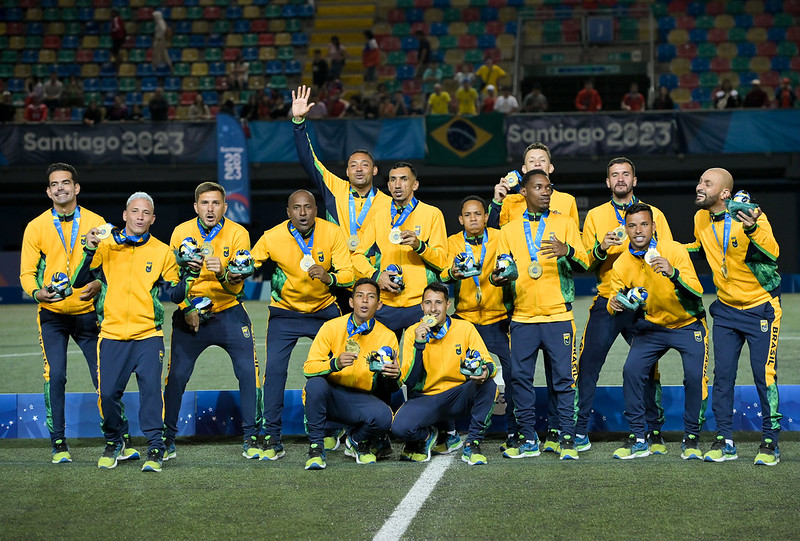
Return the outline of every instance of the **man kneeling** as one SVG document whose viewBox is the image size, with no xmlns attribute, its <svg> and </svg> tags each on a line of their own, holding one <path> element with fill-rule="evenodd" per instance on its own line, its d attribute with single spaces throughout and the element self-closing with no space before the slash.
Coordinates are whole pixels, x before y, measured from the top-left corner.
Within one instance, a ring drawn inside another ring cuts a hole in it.
<svg viewBox="0 0 800 541">
<path fill-rule="evenodd" d="M 407 385 L 409 400 L 396 412 L 391 429 L 395 437 L 407 443 L 400 459 L 416 462 L 430 461 L 431 450 L 437 439 L 436 423 L 469 415 L 470 421 L 468 436 L 462 452 L 462 460 L 471 465 L 486 464 L 487 460 L 479 447 L 489 423 L 498 388 L 492 378 L 497 370 L 483 341 L 472 323 L 446 316 L 450 305 L 448 289 L 440 283 L 431 283 L 424 289 L 422 299 L 423 321 L 406 330 L 404 337 L 402 372 L 400 382 Z"/>
<path fill-rule="evenodd" d="M 311 444 L 305 469 L 317 470 L 326 468 L 326 456 L 324 445 L 326 421 L 344 424 L 348 431 L 346 455 L 354 457 L 358 464 L 369 464 L 377 462 L 373 449 L 386 435 L 392 423 L 392 412 L 389 406 L 373 394 L 381 390 L 386 396 L 399 388 L 400 367 L 397 360 L 399 349 L 395 334 L 374 318 L 375 312 L 381 307 L 380 290 L 376 282 L 366 277 L 355 282 L 350 302 L 354 312 L 325 322 L 314 339 L 304 366 L 304 374 L 308 378 L 303 393 L 306 421 L 306 430 Z"/>
</svg>

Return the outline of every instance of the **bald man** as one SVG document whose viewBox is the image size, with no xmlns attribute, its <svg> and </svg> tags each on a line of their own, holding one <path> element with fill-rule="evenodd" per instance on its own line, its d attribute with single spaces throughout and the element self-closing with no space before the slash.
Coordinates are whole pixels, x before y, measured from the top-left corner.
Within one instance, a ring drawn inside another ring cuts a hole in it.
<svg viewBox="0 0 800 541">
<path fill-rule="evenodd" d="M 705 461 L 720 462 L 738 459 L 732 431 L 734 389 L 739 358 L 744 341 L 749 345 L 751 369 L 761 404 L 762 441 L 754 461 L 756 465 L 774 466 L 781 460 L 778 445 L 781 415 L 778 410 L 777 365 L 777 346 L 781 321 L 780 282 L 777 262 L 779 247 L 766 216 L 760 208 L 745 212 L 739 210 L 732 216 L 727 204 L 733 193 L 733 178 L 726 169 L 712 168 L 703 173 L 696 188 L 696 205 L 700 208 L 694 219 L 695 241 L 687 246 L 694 258 L 704 256 L 712 270 L 718 298 L 710 307 L 709 312 L 713 318 L 714 372 L 712 407 L 716 420 L 718 433 L 710 451 L 703 456 Z"/>
<path fill-rule="evenodd" d="M 253 248 L 252 253 L 257 268 L 270 259 L 274 264 L 271 278 L 271 299 L 266 340 L 266 355 L 264 397 L 264 430 L 266 435 L 260 460 L 276 460 L 285 454 L 281 438 L 281 421 L 284 393 L 290 355 L 300 337 L 313 338 L 325 322 L 342 314 L 329 289 L 333 286 L 351 287 L 354 282 L 354 274 L 350 254 L 340 228 L 336 224 L 317 218 L 317 208 L 313 195 L 305 190 L 296 190 L 289 198 L 287 212 L 289 219 L 265 232 Z"/>
</svg>

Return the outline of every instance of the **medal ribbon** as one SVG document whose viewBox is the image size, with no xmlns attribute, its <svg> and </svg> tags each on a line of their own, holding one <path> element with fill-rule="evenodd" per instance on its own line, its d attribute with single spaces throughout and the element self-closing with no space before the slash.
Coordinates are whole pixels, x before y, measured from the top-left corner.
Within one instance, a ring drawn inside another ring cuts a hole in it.
<svg viewBox="0 0 800 541">
<path fill-rule="evenodd" d="M 483 237 L 481 243 L 481 252 L 480 261 L 476 261 L 476 267 L 482 268 L 486 253 L 486 245 L 488 241 L 488 231 L 484 228 Z M 463 232 L 465 243 L 465 251 L 468 253 L 472 253 L 472 251 L 467 240 L 466 230 Z M 480 275 L 476 275 L 471 277 L 475 283 L 477 289 L 480 290 Z"/>
<path fill-rule="evenodd" d="M 224 216 L 220 221 L 220 222 L 213 227 L 208 233 L 205 233 L 205 228 L 202 223 L 198 216 L 197 221 L 198 228 L 201 236 L 205 242 L 211 242 L 220 231 L 224 224 Z"/>
<path fill-rule="evenodd" d="M 398 211 L 395 205 L 391 205 L 391 228 L 398 228 L 406 221 L 409 216 L 413 211 L 418 204 L 418 200 L 413 196 L 410 203 L 404 207 L 402 212 L 398 217 L 397 215 Z"/>
<path fill-rule="evenodd" d="M 549 211 L 544 212 L 540 217 L 535 240 L 533 240 L 530 224 L 531 217 L 527 209 L 522 216 L 526 219 L 523 222 L 524 231 L 527 245 L 530 256 L 531 262 L 534 262 L 538 260 L 538 253 L 545 228 L 545 220 L 549 215 Z"/>
<path fill-rule="evenodd" d="M 61 224 L 61 220 L 54 207 L 51 209 L 54 225 L 58 233 L 65 251 L 67 259 L 67 273 L 69 273 L 71 255 L 72 255 L 77 237 L 79 236 L 80 216 L 80 207 L 76 205 L 72 222 L 70 248 L 68 249 Z"/>
<path fill-rule="evenodd" d="M 112 231 L 112 236 L 117 244 L 126 244 L 134 246 L 145 244 L 150 237 L 149 231 L 141 235 L 127 235 L 125 228 L 121 231 L 115 228 Z"/>
<path fill-rule="evenodd" d="M 347 321 L 347 328 L 348 338 L 350 338 L 357 334 L 362 334 L 362 333 L 371 331 L 375 324 L 375 318 L 371 318 L 357 327 L 356 327 L 352 315 Z"/>
<path fill-rule="evenodd" d="M 714 224 L 713 219 L 711 223 L 713 232 L 716 240 L 722 251 L 722 256 L 723 264 L 725 264 L 727 251 L 729 243 L 732 220 L 730 213 L 726 211 L 724 216 L 723 239 L 721 243 L 717 233 Z"/>
<path fill-rule="evenodd" d="M 311 256 L 312 251 L 314 242 L 314 231 L 312 231 L 308 245 L 306 243 L 302 236 L 299 232 L 291 222 L 289 222 L 288 227 L 289 231 L 293 236 L 301 250 L 305 256 Z"/>
<path fill-rule="evenodd" d="M 629 243 L 628 248 L 631 254 L 637 257 L 643 257 L 649 249 L 655 249 L 657 245 L 657 240 L 654 234 L 649 243 L 648 249 L 644 250 L 635 250 L 632 244 Z"/>
<path fill-rule="evenodd" d="M 352 191 L 349 192 L 349 206 L 350 228 L 350 235 L 356 235 L 361 228 L 373 202 L 377 189 L 373 188 L 367 197 L 357 218 L 356 219 L 355 206 L 355 202 Z"/>
<path fill-rule="evenodd" d="M 434 339 L 441 340 L 445 336 L 449 329 L 450 323 L 451 325 L 451 320 L 450 316 L 446 316 L 446 320 L 439 328 L 438 332 L 434 333 L 433 329 L 429 332 L 427 337 L 429 340 Z"/>
<path fill-rule="evenodd" d="M 620 226 L 625 226 L 625 219 L 621 214 L 617 204 L 616 205 L 612 199 L 611 203 L 616 215 L 616 218 Z M 624 211 L 639 200 L 634 196 L 633 196 L 630 203 L 626 204 L 621 206 Z"/>
</svg>

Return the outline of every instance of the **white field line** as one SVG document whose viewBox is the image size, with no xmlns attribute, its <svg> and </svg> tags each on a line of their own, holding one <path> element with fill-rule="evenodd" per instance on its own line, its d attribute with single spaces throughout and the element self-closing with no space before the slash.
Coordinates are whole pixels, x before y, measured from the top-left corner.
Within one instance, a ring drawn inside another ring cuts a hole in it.
<svg viewBox="0 0 800 541">
<path fill-rule="evenodd" d="M 6 354 L 0 354 L 0 358 L 11 358 L 31 356 L 41 356 L 42 354 L 41 349 L 37 349 L 36 351 L 20 353 Z M 77 348 L 69 348 L 67 352 L 69 356 L 70 355 L 75 355 L 82 354 L 81 350 Z M 265 346 L 265 342 L 257 343 L 256 344 L 256 348 L 262 348 Z M 171 350 L 170 346 L 166 346 L 164 350 Z"/>
<path fill-rule="evenodd" d="M 450 455 L 434 457 L 404 498 L 394 510 L 389 518 L 374 537 L 372 541 L 392 541 L 400 539 L 448 468 L 454 458 Z"/>
</svg>

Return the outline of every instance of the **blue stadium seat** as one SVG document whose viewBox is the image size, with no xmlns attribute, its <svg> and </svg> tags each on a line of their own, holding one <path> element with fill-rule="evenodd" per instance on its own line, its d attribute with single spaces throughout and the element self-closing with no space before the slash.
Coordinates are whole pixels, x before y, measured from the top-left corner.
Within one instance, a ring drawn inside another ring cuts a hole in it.
<svg viewBox="0 0 800 541">
<path fill-rule="evenodd" d="M 674 45 L 667 43 L 663 43 L 658 45 L 657 52 L 657 56 L 658 62 L 664 63 L 669 62 L 676 57 L 676 48 Z"/>
<path fill-rule="evenodd" d="M 283 6 L 281 14 L 281 18 L 293 18 L 297 17 L 297 11 L 296 6 L 289 4 Z"/>
<path fill-rule="evenodd" d="M 206 91 L 202 93 L 203 100 L 206 104 L 210 106 L 214 106 L 218 104 L 218 95 L 216 91 Z"/>
<path fill-rule="evenodd" d="M 103 78 L 100 87 L 100 91 L 106 93 L 116 93 L 118 90 L 118 83 L 116 78 Z"/>
<path fill-rule="evenodd" d="M 415 37 L 408 36 L 401 38 L 401 48 L 405 51 L 414 51 L 418 50 L 419 45 L 419 41 Z"/>
<path fill-rule="evenodd" d="M 27 35 L 36 35 L 41 36 L 44 32 L 43 24 L 40 22 L 29 22 L 27 26 Z"/>
<path fill-rule="evenodd" d="M 513 35 L 517 35 L 518 28 L 518 24 L 517 21 L 510 21 L 506 23 L 505 29 L 505 33 Z"/>
<path fill-rule="evenodd" d="M 707 36 L 708 32 L 706 29 L 696 28 L 689 31 L 689 41 L 692 43 L 699 44 L 707 42 Z"/>
<path fill-rule="evenodd" d="M 297 47 L 303 47 L 307 46 L 309 42 L 309 38 L 307 34 L 302 32 L 296 32 L 291 35 L 291 45 Z"/>
<path fill-rule="evenodd" d="M 246 47 L 241 50 L 241 55 L 244 60 L 248 62 L 258 60 L 259 50 L 255 47 Z"/>
<path fill-rule="evenodd" d="M 224 76 L 226 73 L 226 68 L 224 62 L 209 62 L 209 75 L 215 77 Z"/>
<path fill-rule="evenodd" d="M 692 100 L 699 102 L 711 102 L 711 90 L 710 88 L 698 86 L 691 91 Z"/>
<path fill-rule="evenodd" d="M 664 73 L 659 76 L 659 86 L 663 86 L 671 90 L 678 87 L 678 76 L 672 73 Z"/>
<path fill-rule="evenodd" d="M 39 51 L 36 49 L 26 49 L 22 51 L 21 63 L 26 64 L 34 64 L 38 63 Z"/>
<path fill-rule="evenodd" d="M 431 52 L 431 58 L 437 62 L 442 63 L 444 62 L 445 51 L 441 49 L 437 49 L 437 50 Z"/>
<path fill-rule="evenodd" d="M 411 8 L 406 10 L 406 22 L 411 24 L 424 21 L 424 13 L 422 9 L 415 8 Z"/>
<path fill-rule="evenodd" d="M 143 105 L 143 97 L 141 92 L 129 92 L 126 96 L 126 103 L 129 105 Z"/>
<path fill-rule="evenodd" d="M 233 26 L 233 32 L 242 34 L 250 32 L 250 21 L 247 19 L 236 19 Z"/>
<path fill-rule="evenodd" d="M 737 55 L 743 57 L 751 57 L 756 55 L 756 45 L 751 42 L 742 42 L 737 45 Z"/>
<path fill-rule="evenodd" d="M 6 10 L 5 19 L 6 21 L 15 22 L 22 21 L 23 17 L 23 9 L 15 7 L 10 7 Z"/>
<path fill-rule="evenodd" d="M 113 63 L 109 62 L 104 62 L 101 66 L 100 76 L 104 78 L 117 78 L 118 73 L 117 67 Z"/>
<path fill-rule="evenodd" d="M 154 73 L 156 76 L 163 77 L 168 77 L 171 73 L 169 66 L 165 64 L 155 67 Z M 174 64 L 177 60 L 172 58 Z"/>
<path fill-rule="evenodd" d="M 767 31 L 767 41 L 773 41 L 779 43 L 786 40 L 786 28 L 776 26 L 772 26 Z"/>
<path fill-rule="evenodd" d="M 110 51 L 106 49 L 95 49 L 93 55 L 93 62 L 101 64 L 110 61 Z"/>
<path fill-rule="evenodd" d="M 297 75 L 301 74 L 302 70 L 302 64 L 298 61 L 287 61 L 284 66 L 284 74 L 289 75 Z"/>
<path fill-rule="evenodd" d="M 24 80 L 20 78 L 13 78 L 8 80 L 7 85 L 7 90 L 13 93 L 24 92 L 25 88 Z"/>
<path fill-rule="evenodd" d="M 158 79 L 152 76 L 148 76 L 141 79 L 141 88 L 140 86 L 142 92 L 151 92 L 155 90 L 158 86 Z"/>
<path fill-rule="evenodd" d="M 80 67 L 76 64 L 60 64 L 55 67 L 60 78 L 65 79 L 72 75 L 78 75 L 80 72 Z"/>
<path fill-rule="evenodd" d="M 57 7 L 58 5 L 58 0 L 42 0 L 41 2 L 41 6 L 43 9 Z"/>
<path fill-rule="evenodd" d="M 687 9 L 687 14 L 694 17 L 705 14 L 705 2 L 693 1 L 688 4 Z"/>
<path fill-rule="evenodd" d="M 145 35 L 137 35 L 135 39 L 135 48 L 148 49 L 152 47 L 152 37 Z"/>
<path fill-rule="evenodd" d="M 739 14 L 734 17 L 735 22 L 735 26 L 739 28 L 750 29 L 753 25 L 753 19 L 752 15 L 746 14 Z"/>
<path fill-rule="evenodd" d="M 85 22 L 90 21 L 94 21 L 95 17 L 93 8 L 83 7 L 78 9 L 78 20 Z"/>
<path fill-rule="evenodd" d="M 279 75 L 283 73 L 283 65 L 281 61 L 276 60 L 272 60 L 267 62 L 265 68 L 265 74 L 270 75 Z"/>
<path fill-rule="evenodd" d="M 564 4 L 558 4 L 554 6 L 553 11 L 556 19 L 571 19 L 573 16 L 573 10 L 572 6 Z M 619 2 L 615 8 L 617 11 L 616 15 L 620 17 L 627 15 L 627 9 L 621 4 Z"/>
<path fill-rule="evenodd" d="M 61 47 L 67 49 L 77 49 L 79 45 L 79 37 L 75 35 L 66 35 L 62 37 Z"/>
<path fill-rule="evenodd" d="M 84 92 L 98 92 L 100 89 L 100 80 L 97 78 L 85 78 L 83 82 L 83 86 Z"/>
<path fill-rule="evenodd" d="M 219 48 L 223 47 L 224 43 L 224 39 L 222 35 L 218 34 L 212 34 L 208 36 L 207 47 L 212 48 Z"/>
<path fill-rule="evenodd" d="M 167 77 L 164 81 L 164 90 L 168 92 L 176 92 L 181 91 L 182 87 L 181 77 Z"/>
<path fill-rule="evenodd" d="M 241 6 L 228 6 L 225 13 L 225 17 L 230 20 L 241 19 L 243 15 L 243 10 Z"/>
<path fill-rule="evenodd" d="M 190 36 L 189 47 L 192 48 L 206 48 L 206 39 L 204 35 L 200 34 L 193 34 Z"/>
<path fill-rule="evenodd" d="M 705 72 L 710 70 L 710 60 L 707 58 L 695 57 L 691 62 L 691 71 L 693 72 L 700 73 Z"/>
<path fill-rule="evenodd" d="M 771 66 L 772 70 L 781 72 L 782 71 L 787 71 L 791 69 L 790 63 L 791 59 L 789 57 L 781 56 L 776 56 L 771 59 Z"/>
<path fill-rule="evenodd" d="M 446 9 L 451 7 L 451 1 L 449 0 L 434 0 L 433 5 L 433 7 L 440 9 Z M 524 0 L 520 0 L 523 4 L 524 4 Z M 511 5 L 510 1 L 508 5 Z"/>
<path fill-rule="evenodd" d="M 666 34 L 670 31 L 676 28 L 677 24 L 675 18 L 670 16 L 666 16 L 658 19 L 657 26 L 658 30 Z"/>
<path fill-rule="evenodd" d="M 71 120 L 74 121 L 82 121 L 85 110 L 85 108 L 81 107 L 73 107 L 72 109 L 71 116 Z"/>
<path fill-rule="evenodd" d="M 409 65 L 402 65 L 397 67 L 397 73 L 396 78 L 399 80 L 404 80 L 413 79 L 415 75 L 415 70 L 416 72 L 415 66 Z"/>
<path fill-rule="evenodd" d="M 764 4 L 764 9 L 765 13 L 775 14 L 783 12 L 783 0 L 767 0 Z"/>
<path fill-rule="evenodd" d="M 96 35 L 100 34 L 101 29 L 99 24 L 95 21 L 87 21 L 84 25 L 83 34 L 88 35 Z"/>
<path fill-rule="evenodd" d="M 740 82 L 740 86 L 751 86 L 753 80 L 759 77 L 757 73 L 750 71 L 746 71 L 748 72 L 743 72 L 739 74 Z"/>
<path fill-rule="evenodd" d="M 492 49 L 496 47 L 496 36 L 489 34 L 483 34 L 478 37 L 478 48 L 483 49 Z"/>
<path fill-rule="evenodd" d="M 297 17 L 304 18 L 309 18 L 314 16 L 314 7 L 310 4 L 304 4 L 297 6 Z"/>
<path fill-rule="evenodd" d="M 192 22 L 189 20 L 181 20 L 175 22 L 174 26 L 174 30 L 175 34 L 192 34 Z"/>
<path fill-rule="evenodd" d="M 481 9 L 481 21 L 486 22 L 490 22 L 498 20 L 498 9 L 494 7 L 485 7 Z"/>
<path fill-rule="evenodd" d="M 448 34 L 448 22 L 435 22 L 430 24 L 430 34 L 434 36 L 443 36 Z"/>
</svg>

